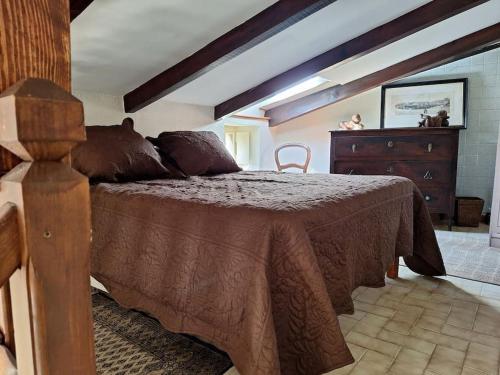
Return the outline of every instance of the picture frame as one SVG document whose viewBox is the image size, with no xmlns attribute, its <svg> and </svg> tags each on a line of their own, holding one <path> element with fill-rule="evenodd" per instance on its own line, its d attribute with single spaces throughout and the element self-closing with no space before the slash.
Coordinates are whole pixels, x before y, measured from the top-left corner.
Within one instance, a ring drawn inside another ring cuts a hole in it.
<svg viewBox="0 0 500 375">
<path fill-rule="evenodd" d="M 381 96 L 381 128 L 394 128 L 419 127 L 419 123 L 422 119 L 421 115 L 426 114 L 431 116 L 435 116 L 439 110 L 447 110 L 449 118 L 449 126 L 467 128 L 467 106 L 468 78 L 455 79 L 439 80 L 407 83 L 391 84 L 382 86 Z"/>
</svg>

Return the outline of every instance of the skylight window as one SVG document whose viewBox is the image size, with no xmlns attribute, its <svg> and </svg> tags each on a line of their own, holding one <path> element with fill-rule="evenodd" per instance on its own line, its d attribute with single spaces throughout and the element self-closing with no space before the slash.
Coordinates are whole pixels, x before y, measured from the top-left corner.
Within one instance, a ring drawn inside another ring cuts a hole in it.
<svg viewBox="0 0 500 375">
<path fill-rule="evenodd" d="M 316 76 L 309 79 L 287 89 L 277 94 L 264 101 L 268 104 L 281 101 L 312 89 L 324 83 L 329 81 L 329 80 L 319 76 Z"/>
</svg>

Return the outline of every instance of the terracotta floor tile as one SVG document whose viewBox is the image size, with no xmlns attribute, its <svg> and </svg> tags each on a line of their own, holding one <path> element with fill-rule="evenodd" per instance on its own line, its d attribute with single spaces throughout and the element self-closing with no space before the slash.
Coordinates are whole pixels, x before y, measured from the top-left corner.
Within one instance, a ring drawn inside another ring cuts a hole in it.
<svg viewBox="0 0 500 375">
<path fill-rule="evenodd" d="M 471 329 L 474 327 L 475 317 L 476 319 L 477 304 L 475 310 L 470 310 L 466 308 L 452 306 L 452 310 L 446 322 L 446 324 L 466 329 Z"/>
<path fill-rule="evenodd" d="M 392 320 L 400 322 L 415 323 L 423 313 L 423 309 L 413 306 L 407 306 L 401 303 L 396 312 L 392 318 Z"/>
<path fill-rule="evenodd" d="M 421 328 L 440 333 L 443 326 L 446 322 L 448 318 L 448 314 L 443 312 L 435 311 L 426 309 L 422 314 L 415 324 L 415 326 Z"/>
<path fill-rule="evenodd" d="M 493 347 L 500 347 L 500 338 L 499 338 L 485 334 L 483 334 L 470 330 L 459 328 L 454 326 L 444 325 L 441 333 L 451 336 L 466 340 L 466 341 L 478 343 Z"/>
<path fill-rule="evenodd" d="M 362 292 L 358 295 L 356 296 L 356 300 L 367 303 L 371 304 L 375 304 L 376 302 L 380 297 L 382 295 L 386 293 L 386 289 L 385 291 L 384 288 L 368 288 Z"/>
<path fill-rule="evenodd" d="M 488 306 L 480 305 L 478 309 L 473 329 L 474 331 L 498 337 L 500 337 L 500 308 Z"/>
<path fill-rule="evenodd" d="M 354 368 L 350 374 L 353 375 L 371 375 L 386 374 L 391 365 L 393 361 L 392 357 L 373 351 L 369 350 L 365 354 Z"/>
<path fill-rule="evenodd" d="M 433 293 L 433 289 L 429 289 L 418 287 L 417 287 L 407 294 L 407 296 L 413 298 L 417 298 L 427 300 L 429 300 L 431 296 Z"/>
<path fill-rule="evenodd" d="M 411 336 L 401 334 L 383 329 L 379 334 L 378 338 L 384 341 L 393 343 L 394 344 L 430 355 L 435 350 L 436 344 Z"/>
<path fill-rule="evenodd" d="M 366 314 L 365 312 L 358 309 L 355 309 L 354 314 L 350 315 L 345 315 L 356 320 L 361 320 Z"/>
<path fill-rule="evenodd" d="M 393 319 L 388 322 L 387 323 L 384 328 L 387 330 L 395 332 L 406 335 L 409 335 L 414 323 L 412 322 L 397 321 Z"/>
<path fill-rule="evenodd" d="M 457 300 L 453 300 L 452 305 L 452 310 L 457 308 L 463 310 L 471 311 L 476 313 L 479 307 L 479 303 L 470 302 L 470 301 Z"/>
<path fill-rule="evenodd" d="M 499 368 L 500 348 L 495 348 L 480 344 L 476 343 L 471 343 L 467 352 L 465 360 L 464 365 L 469 368 L 481 371 L 489 375 L 496 375 Z"/>
<path fill-rule="evenodd" d="M 432 302 L 439 303 L 447 303 L 451 304 L 454 300 L 453 295 L 455 295 L 455 291 L 453 291 L 452 295 L 448 295 L 440 293 L 436 290 L 431 294 L 430 299 Z"/>
<path fill-rule="evenodd" d="M 476 369 L 470 368 L 466 366 L 465 365 L 462 371 L 461 375 L 486 375 L 484 372 Z"/>
<path fill-rule="evenodd" d="M 440 312 L 449 313 L 451 309 L 451 305 L 446 303 L 438 303 L 430 301 L 429 299 L 425 300 L 420 299 L 411 297 L 408 294 L 402 301 L 404 304 L 416 306 L 421 307 L 425 309 L 434 310 Z"/>
<path fill-rule="evenodd" d="M 394 375 L 422 375 L 427 366 L 431 357 L 430 355 L 426 354 L 406 348 L 403 348 L 398 354 L 390 369 L 389 370 L 389 374 Z"/>
<path fill-rule="evenodd" d="M 344 336 L 347 335 L 358 322 L 358 321 L 348 316 L 343 315 L 338 317 L 341 330 Z"/>
<path fill-rule="evenodd" d="M 411 335 L 436 344 L 445 347 L 465 352 L 469 344 L 467 341 L 453 337 L 431 331 L 417 327 L 416 327 L 411 330 Z"/>
<path fill-rule="evenodd" d="M 358 322 L 353 328 L 352 330 L 356 332 L 364 334 L 371 337 L 376 337 L 381 330 L 386 324 L 388 322 L 388 318 L 378 316 L 373 314 L 367 313 L 365 317 Z"/>
<path fill-rule="evenodd" d="M 354 305 L 355 309 L 368 313 L 369 313 L 383 317 L 390 318 L 395 314 L 395 310 L 385 307 L 366 303 L 355 300 Z"/>
<path fill-rule="evenodd" d="M 438 345 L 435 350 L 428 365 L 427 370 L 440 375 L 460 375 L 462 371 L 465 353 L 461 351 Z"/>
<path fill-rule="evenodd" d="M 392 343 L 375 338 L 356 332 L 352 331 L 347 335 L 346 340 L 347 342 L 370 350 L 375 351 L 380 353 L 394 358 L 397 354 L 401 348 L 401 347 Z"/>
</svg>

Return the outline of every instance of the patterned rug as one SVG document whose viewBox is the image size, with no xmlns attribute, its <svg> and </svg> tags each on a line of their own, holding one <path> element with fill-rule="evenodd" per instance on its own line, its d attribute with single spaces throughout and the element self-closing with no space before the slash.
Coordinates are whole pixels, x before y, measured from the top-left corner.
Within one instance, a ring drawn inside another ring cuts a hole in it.
<svg viewBox="0 0 500 375">
<path fill-rule="evenodd" d="M 443 256 L 446 268 L 449 275 L 500 285 L 500 249 L 493 248 L 489 246 L 489 237 L 488 233 L 449 232 L 447 231 L 436 230 L 436 234 Z"/>
<path fill-rule="evenodd" d="M 126 375 L 130 374 L 153 375 L 221 375 L 233 365 L 227 355 L 213 347 L 194 338 L 172 333 L 162 328 L 159 322 L 139 312 L 123 308 L 102 292 L 94 292 L 92 296 L 93 306 L 96 353 L 97 375 Z"/>
</svg>

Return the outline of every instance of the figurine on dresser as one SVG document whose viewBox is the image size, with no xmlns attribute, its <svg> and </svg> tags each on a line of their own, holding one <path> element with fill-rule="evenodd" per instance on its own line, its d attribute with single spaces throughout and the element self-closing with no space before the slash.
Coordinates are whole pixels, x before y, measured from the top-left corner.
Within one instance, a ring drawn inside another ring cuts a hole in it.
<svg viewBox="0 0 500 375">
<path fill-rule="evenodd" d="M 353 114 L 350 121 L 341 121 L 339 124 L 339 129 L 346 130 L 360 130 L 364 129 L 364 125 L 361 122 L 361 117 L 358 113 L 354 115 Z"/>
<path fill-rule="evenodd" d="M 419 127 L 445 127 L 449 126 L 449 120 L 448 122 L 449 117 L 446 110 L 440 110 L 436 116 L 432 116 L 425 114 L 421 114 L 422 119 L 419 123 Z"/>
</svg>

